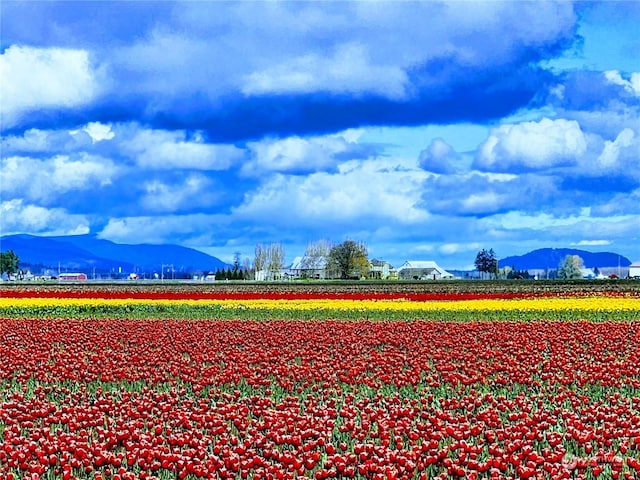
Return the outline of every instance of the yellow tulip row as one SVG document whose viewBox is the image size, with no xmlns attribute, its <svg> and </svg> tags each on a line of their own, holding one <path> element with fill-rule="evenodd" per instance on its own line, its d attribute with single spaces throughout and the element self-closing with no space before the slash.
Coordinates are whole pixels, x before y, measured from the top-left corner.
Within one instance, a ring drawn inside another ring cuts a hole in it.
<svg viewBox="0 0 640 480">
<path fill-rule="evenodd" d="M 535 312 L 558 311 L 619 311 L 640 312 L 640 297 L 619 297 L 595 296 L 593 297 L 552 297 L 505 299 L 483 299 L 434 301 L 372 300 L 324 299 L 286 300 L 254 299 L 250 300 L 188 299 L 119 299 L 97 298 L 0 298 L 0 309 L 14 307 L 25 308 L 80 306 L 133 306 L 137 305 L 174 306 L 216 306 L 223 309 L 244 310 L 328 310 L 355 311 L 527 311 Z"/>
</svg>

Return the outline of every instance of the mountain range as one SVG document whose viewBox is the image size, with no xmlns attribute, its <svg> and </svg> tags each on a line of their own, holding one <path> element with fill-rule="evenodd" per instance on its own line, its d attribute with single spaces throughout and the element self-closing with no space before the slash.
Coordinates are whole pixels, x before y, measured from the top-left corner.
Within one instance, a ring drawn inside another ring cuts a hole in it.
<svg viewBox="0 0 640 480">
<path fill-rule="evenodd" d="M 98 272 L 116 272 L 120 273 L 141 272 L 157 272 L 164 268 L 170 268 L 177 272 L 187 272 L 196 270 L 209 271 L 226 268 L 230 266 L 219 259 L 197 250 L 177 245 L 163 245 L 141 244 L 136 245 L 120 244 L 99 238 L 94 234 L 44 237 L 23 234 L 0 236 L 0 251 L 12 250 L 19 256 L 21 268 L 34 267 L 80 271 L 88 273 L 94 269 Z"/>
<path fill-rule="evenodd" d="M 499 260 L 499 267 L 511 267 L 517 270 L 548 269 L 557 269 L 567 255 L 576 255 L 582 258 L 585 267 L 588 268 L 616 267 L 614 266 L 627 267 L 632 263 L 629 259 L 616 253 L 608 252 L 591 252 L 579 249 L 563 248 L 543 248 L 518 256 L 511 256 Z"/>
<path fill-rule="evenodd" d="M 12 250 L 19 256 L 21 268 L 32 268 L 35 274 L 39 269 L 46 268 L 57 270 L 59 266 L 66 271 L 103 272 L 129 273 L 134 272 L 159 272 L 163 267 L 172 268 L 175 272 L 214 271 L 231 266 L 217 258 L 200 251 L 179 245 L 121 244 L 98 238 L 95 234 L 45 237 L 23 234 L 0 236 L 0 251 Z M 543 248 L 517 256 L 510 256 L 499 260 L 499 267 L 511 267 L 517 270 L 548 269 L 556 269 L 567 255 L 579 255 L 583 260 L 585 267 L 627 267 L 632 263 L 629 259 L 616 253 L 608 252 L 591 252 L 579 249 L 561 248 Z"/>
</svg>

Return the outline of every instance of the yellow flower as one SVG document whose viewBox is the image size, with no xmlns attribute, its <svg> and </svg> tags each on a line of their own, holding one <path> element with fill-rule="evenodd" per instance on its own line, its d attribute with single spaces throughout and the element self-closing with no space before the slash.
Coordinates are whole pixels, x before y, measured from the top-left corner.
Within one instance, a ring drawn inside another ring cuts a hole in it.
<svg viewBox="0 0 640 480">
<path fill-rule="evenodd" d="M 415 312 L 444 311 L 527 311 L 531 312 L 562 311 L 640 311 L 640 298 L 622 297 L 592 296 L 594 297 L 550 297 L 515 299 L 484 299 L 441 301 L 372 300 L 322 299 L 298 300 L 279 300 L 257 299 L 251 300 L 179 299 L 119 299 L 97 298 L 16 298 L 6 297 L 0 298 L 0 309 L 16 307 L 21 308 L 31 308 L 77 306 L 133 306 L 138 305 L 161 306 L 186 305 L 201 306 L 218 306 L 226 309 L 247 310 L 274 310 L 297 311 L 322 310 L 355 311 L 392 311 Z"/>
</svg>

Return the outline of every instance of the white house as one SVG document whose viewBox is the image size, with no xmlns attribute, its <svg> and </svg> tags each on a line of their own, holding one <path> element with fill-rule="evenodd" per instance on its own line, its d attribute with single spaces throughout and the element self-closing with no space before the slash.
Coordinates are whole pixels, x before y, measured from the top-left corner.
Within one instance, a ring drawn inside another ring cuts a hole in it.
<svg viewBox="0 0 640 480">
<path fill-rule="evenodd" d="M 439 266 L 433 261 L 406 261 L 403 265 L 398 268 L 398 278 L 402 280 L 429 280 L 452 279 L 455 276 L 448 272 Z"/>
<path fill-rule="evenodd" d="M 629 270 L 628 277 L 631 278 L 640 278 L 640 262 L 634 262 L 629 266 Z"/>
<path fill-rule="evenodd" d="M 380 279 L 384 280 L 392 278 L 397 278 L 397 272 L 393 266 L 388 262 L 376 259 L 370 260 L 370 265 L 369 278 L 376 279 Z"/>
</svg>

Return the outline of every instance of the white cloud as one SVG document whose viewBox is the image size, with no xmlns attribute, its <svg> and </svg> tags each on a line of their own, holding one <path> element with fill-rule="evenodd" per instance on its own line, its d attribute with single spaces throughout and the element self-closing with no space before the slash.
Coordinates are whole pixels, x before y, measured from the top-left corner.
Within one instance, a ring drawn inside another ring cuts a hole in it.
<svg viewBox="0 0 640 480">
<path fill-rule="evenodd" d="M 378 225 L 381 219 L 390 223 L 411 224 L 424 220 L 428 215 L 417 206 L 421 192 L 421 184 L 427 174 L 422 170 L 415 168 L 415 162 L 389 160 L 349 161 L 339 166 L 336 173 L 317 172 L 304 177 L 278 174 L 272 177 L 257 190 L 246 195 L 244 203 L 233 210 L 233 215 L 241 219 L 263 220 L 269 217 L 269 222 L 294 228 L 298 225 L 321 228 L 326 225 L 347 223 L 356 228 L 363 227 L 370 229 L 374 222 Z M 279 212 L 274 217 L 273 212 Z"/>
<path fill-rule="evenodd" d="M 52 163 L 51 180 L 54 186 L 65 191 L 77 189 L 85 189 L 94 186 L 102 186 L 109 185 L 112 181 L 112 177 L 115 173 L 115 168 L 110 161 L 87 155 L 80 155 L 76 160 L 65 156 L 57 156 L 52 159 Z"/>
<path fill-rule="evenodd" d="M 548 213 L 538 213 L 528 214 L 515 210 L 503 214 L 495 215 L 486 220 L 487 224 L 500 228 L 508 230 L 527 228 L 525 229 L 542 230 L 550 229 L 562 226 L 571 226 L 589 218 L 590 210 L 584 208 L 579 215 L 571 215 L 558 217 Z"/>
<path fill-rule="evenodd" d="M 405 72 L 399 66 L 373 64 L 365 47 L 359 44 L 352 43 L 338 46 L 330 57 L 323 53 L 314 53 L 303 55 L 262 71 L 252 73 L 246 76 L 242 91 L 245 95 L 257 95 L 273 93 L 304 93 L 322 91 L 334 93 L 348 93 L 357 94 L 366 92 L 393 99 L 403 99 L 409 82 Z"/>
<path fill-rule="evenodd" d="M 355 135 L 351 132 L 346 132 L 342 134 L 303 138 L 295 136 L 279 139 L 265 139 L 258 142 L 248 142 L 248 147 L 252 153 L 252 159 L 243 165 L 241 174 L 249 176 L 260 176 L 267 172 L 283 172 L 304 173 L 329 169 L 337 164 L 336 155 L 344 154 L 358 146 L 348 139 Z"/>
<path fill-rule="evenodd" d="M 462 213 L 478 215 L 479 214 L 493 213 L 493 212 L 498 211 L 508 205 L 511 197 L 505 194 L 499 194 L 493 191 L 487 191 L 489 192 L 473 193 L 461 200 L 460 204 Z"/>
<path fill-rule="evenodd" d="M 60 155 L 48 159 L 40 160 L 29 157 L 10 157 L 0 160 L 1 169 L 3 180 L 2 189 L 4 197 L 23 197 L 32 201 L 61 198 L 68 192 L 75 190 L 84 190 L 109 185 L 118 174 L 119 170 L 111 161 L 100 157 L 84 154 L 72 156 Z"/>
<path fill-rule="evenodd" d="M 95 73 L 91 70 L 88 51 L 56 48 L 37 48 L 12 45 L 0 57 L 0 90 L 2 90 L 2 121 L 5 126 L 11 126 L 23 114 L 31 110 L 61 107 L 73 107 L 85 104 L 92 100 L 97 93 L 98 87 Z"/>
<path fill-rule="evenodd" d="M 423 191 L 422 195 L 424 208 L 433 213 L 445 215 L 449 217 L 464 216 L 483 216 L 513 209 L 532 209 L 537 210 L 540 206 L 540 202 L 546 202 L 554 197 L 556 190 L 555 180 L 538 175 L 530 174 L 520 175 L 497 173 L 472 172 L 449 175 L 436 175 L 427 178 L 423 185 Z M 539 203 L 532 203 L 531 198 L 536 198 Z"/>
<path fill-rule="evenodd" d="M 123 149 L 136 159 L 137 164 L 143 168 L 159 170 L 179 169 L 216 170 L 226 170 L 243 158 L 244 152 L 240 148 L 227 144 L 205 144 L 198 135 L 191 139 L 187 139 L 185 131 L 140 130 L 131 140 L 123 142 Z"/>
<path fill-rule="evenodd" d="M 630 93 L 636 96 L 640 96 L 640 72 L 635 72 L 631 74 L 629 80 L 625 80 L 622 76 L 619 71 L 615 70 L 605 71 L 604 74 L 605 78 L 611 83 L 622 86 Z"/>
<path fill-rule="evenodd" d="M 212 225 L 219 227 L 228 224 L 230 220 L 220 215 L 190 214 L 183 215 L 146 216 L 111 218 L 106 225 L 98 235 L 101 238 L 108 239 L 115 242 L 132 244 L 141 243 L 168 243 L 172 244 L 189 243 L 184 238 L 203 237 L 206 232 L 212 239 L 217 233 L 211 230 Z"/>
<path fill-rule="evenodd" d="M 498 171 L 507 171 L 514 168 L 533 169 L 542 169 L 565 164 L 575 164 L 578 160 L 587 150 L 587 140 L 577 121 L 561 119 L 553 120 L 544 118 L 538 122 L 525 122 L 518 124 L 505 124 L 493 129 L 489 137 L 479 149 L 475 164 L 477 168 Z"/>
<path fill-rule="evenodd" d="M 18 150 L 19 151 L 37 152 L 42 151 L 48 151 L 51 147 L 49 132 L 38 129 L 30 129 L 25 131 L 22 136 L 18 136 L 14 135 L 10 136 L 2 136 L 2 148 L 3 154 Z"/>
<path fill-rule="evenodd" d="M 592 210 L 594 214 L 605 219 L 612 217 L 618 217 L 626 215 L 635 215 L 636 217 L 640 217 L 639 212 L 640 198 L 640 188 L 636 188 L 635 190 L 628 192 L 618 193 L 608 198 L 602 203 L 593 206 Z M 637 218 L 631 222 L 640 233 L 640 229 L 636 226 L 640 224 L 640 218 Z"/>
<path fill-rule="evenodd" d="M 469 243 L 446 243 L 439 246 L 438 249 L 442 254 L 450 255 L 462 252 L 473 251 L 477 250 L 481 248 L 481 244 L 477 242 L 473 242 Z"/>
<path fill-rule="evenodd" d="M 598 158 L 598 163 L 601 168 L 610 168 L 617 165 L 622 152 L 626 149 L 630 149 L 635 144 L 635 152 L 630 152 L 628 153 L 635 154 L 633 160 L 637 161 L 640 153 L 640 143 L 636 138 L 634 143 L 635 132 L 631 128 L 626 128 L 621 131 L 614 141 L 606 141 L 602 152 Z"/>
<path fill-rule="evenodd" d="M 419 164 L 424 169 L 436 173 L 450 174 L 455 172 L 455 169 L 451 162 L 459 159 L 459 154 L 447 143 L 441 138 L 434 138 L 428 147 L 420 152 L 419 159 Z"/>
<path fill-rule="evenodd" d="M 99 122 L 89 122 L 83 129 L 92 139 L 93 143 L 94 143 L 106 140 L 110 140 L 114 138 L 115 134 L 111 129 L 111 125 L 103 124 Z"/>
<path fill-rule="evenodd" d="M 78 130 L 70 131 L 62 129 L 60 130 L 43 130 L 34 128 L 27 130 L 20 135 L 10 135 L 2 137 L 2 152 L 4 157 L 20 154 L 20 155 L 42 153 L 52 156 L 56 153 L 62 153 L 67 154 L 78 151 L 85 150 L 90 150 L 92 146 L 92 138 L 83 130 Z"/>
<path fill-rule="evenodd" d="M 64 208 L 45 208 L 31 204 L 27 204 L 20 198 L 7 201 L 3 201 L 0 205 L 0 234 L 4 235 L 27 232 L 36 234 L 57 235 L 63 235 L 84 234 L 89 232 L 89 222 L 86 216 L 68 213 Z"/>
<path fill-rule="evenodd" d="M 610 245 L 612 242 L 609 240 L 581 240 L 577 242 L 570 243 L 571 246 L 577 246 L 581 247 L 584 246 L 603 246 Z"/>
<path fill-rule="evenodd" d="M 184 208 L 194 208 L 200 206 L 210 206 L 215 200 L 217 195 L 212 182 L 205 176 L 201 174 L 193 173 L 188 176 L 184 181 L 178 182 L 166 183 L 158 180 L 148 181 L 143 184 L 143 189 L 145 192 L 140 201 L 141 206 L 150 211 L 169 213 L 178 211 Z"/>
<path fill-rule="evenodd" d="M 533 5 L 523 2 L 435 2 L 216 2 L 214 9 L 208 2 L 184 2 L 174 9 L 171 19 L 159 18 L 155 28 L 138 35 L 136 44 L 116 49 L 112 56 L 112 69 L 127 82 L 127 92 L 172 94 L 157 98 L 152 107 L 160 109 L 171 102 L 173 93 L 197 94 L 216 100 L 234 91 L 248 96 L 326 92 L 339 95 L 376 96 L 397 100 L 411 97 L 419 88 L 447 84 L 453 72 L 446 68 L 422 76 L 420 70 L 431 63 L 446 60 L 469 71 L 471 76 L 478 71 L 528 61 L 528 51 L 536 48 L 545 49 L 573 35 L 576 18 L 571 2 L 546 2 Z"/>
<path fill-rule="evenodd" d="M 414 252 L 428 253 L 433 251 L 435 247 L 433 245 L 425 244 L 421 244 L 423 245 L 418 245 L 413 247 L 412 250 Z"/>
</svg>

